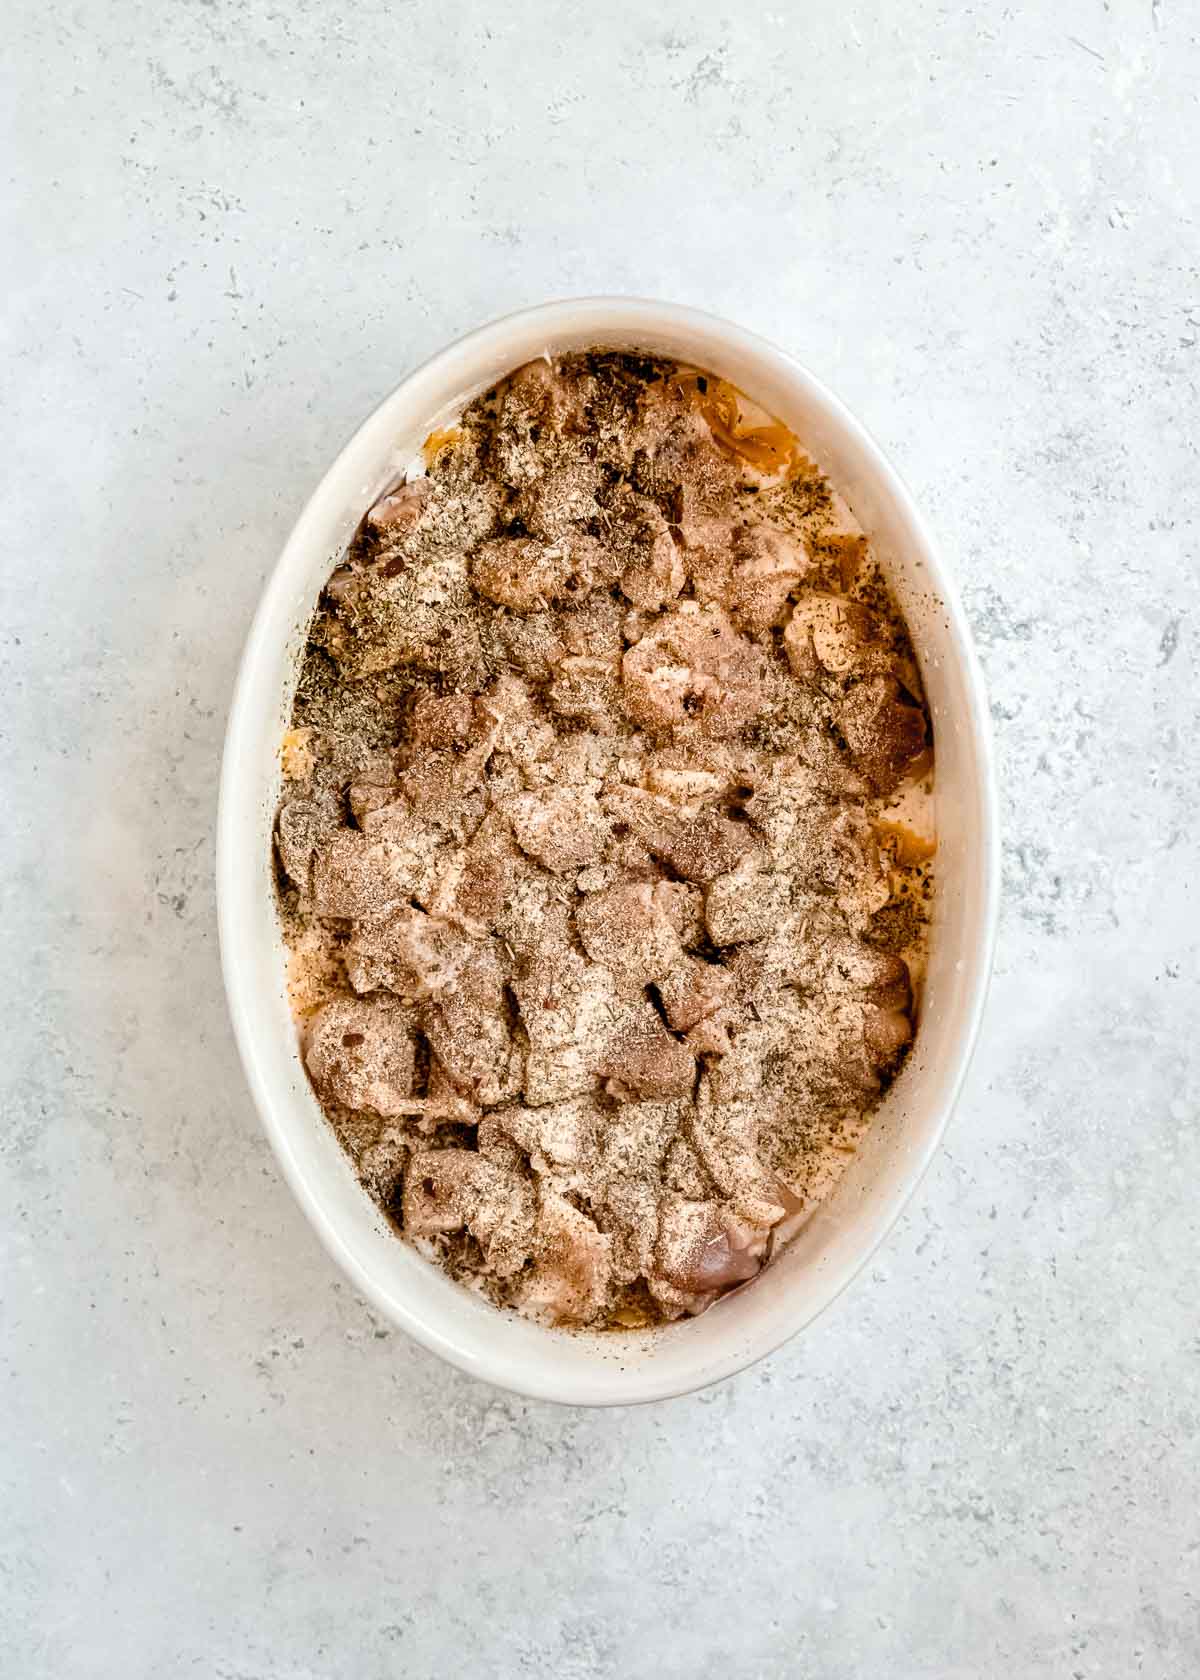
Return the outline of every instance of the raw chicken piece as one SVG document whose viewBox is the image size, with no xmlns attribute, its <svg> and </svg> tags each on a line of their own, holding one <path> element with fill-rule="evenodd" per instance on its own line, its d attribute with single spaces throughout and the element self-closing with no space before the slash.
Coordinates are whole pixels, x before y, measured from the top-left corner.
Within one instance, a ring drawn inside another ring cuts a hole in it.
<svg viewBox="0 0 1200 1680">
<path fill-rule="evenodd" d="M 704 917 L 704 893 L 701 887 L 682 881 L 669 880 L 657 883 L 657 894 L 673 924 L 682 946 L 687 950 L 699 945 L 706 937 Z"/>
<path fill-rule="evenodd" d="M 652 1267 L 658 1200 L 658 1186 L 645 1176 L 617 1175 L 602 1178 L 599 1190 L 590 1200 L 590 1212 L 601 1230 L 610 1240 L 610 1260 L 612 1281 L 619 1286 L 630 1285 Z M 640 1105 L 625 1105 L 621 1112 Z"/>
<path fill-rule="evenodd" d="M 784 633 L 784 648 L 794 674 L 810 680 L 823 673 L 838 680 L 843 692 L 837 706 L 837 721 L 855 766 L 878 795 L 891 792 L 926 746 L 925 717 L 917 701 L 902 688 L 899 677 L 916 682 L 915 676 L 889 649 L 879 620 L 864 606 L 835 595 L 811 594 L 797 601 Z"/>
<path fill-rule="evenodd" d="M 318 846 L 327 842 L 341 827 L 341 816 L 335 801 L 301 796 L 290 800 L 281 807 L 276 823 L 276 845 L 280 861 L 287 876 L 299 890 L 303 900 L 309 900 L 313 859 Z"/>
<path fill-rule="evenodd" d="M 439 694 L 424 690 L 414 703 L 409 724 L 409 737 L 417 745 L 442 749 L 466 746 L 473 734 L 476 718 L 474 702 L 470 696 L 459 694 Z"/>
<path fill-rule="evenodd" d="M 789 596 L 812 571 L 812 560 L 798 537 L 762 522 L 740 527 L 734 535 L 729 596 L 726 603 L 736 621 L 750 633 L 760 633 L 782 623 L 786 616 Z"/>
<path fill-rule="evenodd" d="M 494 1111 L 494 1121 L 529 1157 L 535 1171 L 542 1172 L 574 1167 L 595 1153 L 598 1133 L 603 1123 L 603 1118 L 593 1098 L 584 1097 L 537 1107 L 513 1106 Z"/>
<path fill-rule="evenodd" d="M 585 470 L 580 463 L 543 461 L 540 473 L 518 487 L 518 493 L 509 510 L 516 528 L 511 535 L 523 531 L 535 538 L 555 545 L 566 544 L 573 546 L 586 536 L 596 540 L 592 534 L 597 528 L 597 494 L 601 482 L 599 472 Z M 605 547 L 603 551 L 593 548 L 595 563 L 594 579 L 598 585 L 608 589 L 615 583 L 620 573 L 619 558 Z"/>
<path fill-rule="evenodd" d="M 907 1013 L 897 1008 L 887 1009 L 877 1008 L 867 1012 L 863 1030 L 865 1046 L 869 1057 L 876 1059 L 884 1066 L 890 1066 L 899 1054 L 912 1040 L 914 1029 L 912 1021 Z"/>
<path fill-rule="evenodd" d="M 733 779 L 731 768 L 725 761 L 726 749 L 716 746 L 689 745 L 659 748 L 648 756 L 645 762 L 644 782 L 650 791 L 672 801 L 682 810 L 694 815 L 702 805 L 722 799 L 729 792 Z"/>
<path fill-rule="evenodd" d="M 613 776 L 620 743 L 588 731 L 561 732 L 531 775 L 530 786 L 590 787 L 594 791 Z"/>
<path fill-rule="evenodd" d="M 764 838 L 772 864 L 778 873 L 797 877 L 822 893 L 837 894 L 847 887 L 855 888 L 866 879 L 885 886 L 878 836 L 861 808 L 834 801 L 814 770 L 785 759 L 772 766 L 747 768 L 747 778 L 754 792 L 741 806 L 757 833 Z M 860 783 L 859 796 L 867 792 L 865 781 Z"/>
<path fill-rule="evenodd" d="M 622 668 L 627 711 L 636 724 L 656 734 L 691 725 L 712 739 L 733 735 L 768 706 L 767 663 L 762 650 L 739 635 L 721 609 L 687 600 L 662 617 L 624 656 Z"/>
<path fill-rule="evenodd" d="M 755 848 L 755 838 L 749 826 L 724 817 L 709 807 L 692 816 L 684 815 L 672 802 L 637 788 L 619 785 L 601 798 L 601 804 L 614 825 L 625 824 L 653 855 L 661 859 L 676 874 L 689 881 L 705 883 L 733 868 L 746 853 Z"/>
<path fill-rule="evenodd" d="M 608 736 L 616 735 L 623 712 L 620 660 L 615 656 L 596 657 L 584 654 L 563 656 L 555 665 L 553 680 L 547 692 L 547 703 L 552 713 L 567 721 Z"/>
<path fill-rule="evenodd" d="M 766 1235 L 740 1226 L 721 1203 L 710 1201 L 689 1201 L 673 1196 L 664 1198 L 660 1211 L 657 1241 L 655 1247 L 655 1275 L 684 1294 L 712 1299 L 721 1290 L 756 1276 L 761 1267 Z"/>
<path fill-rule="evenodd" d="M 610 1093 L 620 1098 L 670 1098 L 690 1095 L 695 1081 L 695 1060 L 688 1048 L 669 1033 L 653 1007 L 645 1002 L 633 1007 L 609 1040 L 596 1071 L 607 1080 Z"/>
<path fill-rule="evenodd" d="M 518 670 L 531 682 L 544 683 L 552 679 L 556 665 L 568 652 L 561 633 L 561 614 L 546 610 L 524 614 L 507 613 L 497 615 L 490 630 L 502 658 Z"/>
<path fill-rule="evenodd" d="M 692 546 L 695 526 L 715 514 L 724 513 L 742 476 L 740 464 L 720 448 L 701 412 L 688 404 L 673 414 L 642 463 L 635 460 L 635 483 L 658 502 L 678 524 L 687 545 Z"/>
<path fill-rule="evenodd" d="M 646 544 L 645 551 L 626 567 L 621 577 L 621 589 L 626 598 L 645 611 L 657 611 L 678 596 L 685 582 L 685 570 L 680 552 L 666 524 L 658 515 L 659 528 Z"/>
<path fill-rule="evenodd" d="M 856 768 L 867 778 L 877 795 L 893 792 L 913 764 L 923 755 L 926 745 L 926 722 L 921 708 L 906 697 L 895 679 L 887 676 L 874 676 L 850 687 L 839 709 L 839 723 Z"/>
<path fill-rule="evenodd" d="M 866 607 L 843 596 L 811 592 L 801 597 L 793 607 L 783 637 L 785 652 L 794 674 L 801 678 L 811 678 L 821 670 L 840 677 L 861 676 L 888 667 L 889 656 L 878 621 Z"/>
<path fill-rule="evenodd" d="M 746 779 L 752 790 L 750 796 L 743 800 L 741 808 L 756 830 L 765 840 L 772 856 L 778 861 L 788 860 L 794 864 L 791 854 L 793 840 L 806 851 L 811 812 L 823 818 L 830 806 L 818 772 L 794 756 L 782 755 L 746 768 Z"/>
<path fill-rule="evenodd" d="M 488 802 L 481 783 L 484 764 L 490 751 L 490 741 L 466 752 L 444 751 L 423 751 L 400 777 L 400 787 L 415 814 L 424 824 L 436 826 L 444 834 L 461 842 L 469 838 L 482 820 Z"/>
<path fill-rule="evenodd" d="M 527 1166 L 525 1155 L 521 1148 L 504 1127 L 499 1117 L 510 1111 L 506 1109 L 495 1109 L 481 1116 L 477 1123 L 476 1142 L 479 1153 L 499 1165 L 524 1173 Z"/>
<path fill-rule="evenodd" d="M 830 909 L 795 911 L 783 916 L 765 939 L 744 945 L 730 957 L 730 964 L 745 995 L 758 1000 L 786 986 L 836 999 L 839 995 L 866 999 L 884 1009 L 908 1009 L 911 999 L 908 971 L 902 957 L 872 948 L 847 935 Z"/>
<path fill-rule="evenodd" d="M 736 525 L 732 518 L 691 520 L 684 554 L 685 569 L 693 598 L 707 606 L 727 611 L 732 600 L 733 550 Z"/>
<path fill-rule="evenodd" d="M 441 1063 L 432 1054 L 429 1058 L 426 1098 L 419 1105 L 414 1101 L 413 1110 L 417 1129 L 428 1135 L 433 1135 L 441 1125 L 448 1123 L 468 1127 L 478 1127 L 483 1117 L 479 1104 L 462 1092 L 452 1081 Z"/>
<path fill-rule="evenodd" d="M 787 879 L 764 867 L 758 856 L 748 855 L 739 860 L 731 871 L 719 876 L 709 884 L 706 895 L 706 923 L 714 943 L 720 947 L 764 938 L 778 924 L 788 907 L 789 892 Z"/>
<path fill-rule="evenodd" d="M 319 915 L 342 918 L 369 919 L 385 916 L 419 893 L 432 874 L 437 847 L 436 835 L 413 816 L 406 803 L 400 800 L 375 813 L 368 833 L 343 828 L 315 850 L 311 878 L 311 908 Z"/>
<path fill-rule="evenodd" d="M 908 1010 L 912 995 L 907 965 L 899 955 L 874 949 L 847 937 L 832 934 L 823 939 L 821 951 L 823 967 L 822 979 L 831 990 L 837 989 L 839 981 L 845 988 L 867 997 L 884 1010 Z"/>
<path fill-rule="evenodd" d="M 468 755 L 482 771 L 493 749 L 511 753 L 518 751 L 521 738 L 530 730 L 539 727 L 539 709 L 529 682 L 522 677 L 506 672 L 497 677 L 485 694 L 478 697 L 475 703 L 476 716 L 481 734 L 479 742 Z"/>
<path fill-rule="evenodd" d="M 499 812 L 491 810 L 466 846 L 456 853 L 439 878 L 430 908 L 436 907 L 437 913 L 460 922 L 467 931 L 480 935 L 495 930 L 504 908 L 521 881 L 532 874 L 533 868 L 516 846 L 509 825 Z"/>
<path fill-rule="evenodd" d="M 535 1187 L 523 1173 L 509 1173 L 502 1182 L 490 1188 L 471 1224 L 472 1233 L 480 1243 L 487 1266 L 496 1277 L 503 1280 L 518 1276 L 529 1262 L 535 1243 L 537 1200 Z"/>
<path fill-rule="evenodd" d="M 554 603 L 583 599 L 602 580 L 607 567 L 604 549 L 587 537 L 582 536 L 551 544 L 530 538 L 500 538 L 483 542 L 476 551 L 471 566 L 471 582 L 478 594 L 517 613 L 534 612 Z"/>
<path fill-rule="evenodd" d="M 688 1200 L 702 1200 L 712 1195 L 713 1185 L 690 1139 L 680 1131 L 673 1139 L 667 1152 L 663 1170 L 663 1182 L 665 1187 L 676 1192 Z"/>
<path fill-rule="evenodd" d="M 609 836 L 609 825 L 591 790 L 582 788 L 552 788 L 518 795 L 507 803 L 506 810 L 517 842 L 523 851 L 557 875 L 580 869 L 602 857 Z"/>
<path fill-rule="evenodd" d="M 366 516 L 368 525 L 380 531 L 386 531 L 389 535 L 403 533 L 415 526 L 428 502 L 431 488 L 428 478 L 418 478 L 401 484 L 384 495 L 371 507 Z"/>
<path fill-rule="evenodd" d="M 794 535 L 762 521 L 748 524 L 716 520 L 696 523 L 685 561 L 697 600 L 725 609 L 741 628 L 757 636 L 785 621 L 790 595 L 812 571 L 812 561 L 803 543 Z"/>
<path fill-rule="evenodd" d="M 333 999 L 318 1010 L 306 1024 L 304 1035 L 304 1062 L 318 1093 L 352 1109 L 367 1109 L 387 1118 L 407 1113 L 412 1090 L 415 1054 L 415 1023 L 412 1013 L 392 998 L 380 997 L 367 1000 L 346 996 Z"/>
<path fill-rule="evenodd" d="M 676 598 L 686 579 L 680 551 L 662 511 L 650 497 L 637 494 L 625 480 L 596 490 L 600 510 L 592 523 L 612 558 L 615 566 L 613 582 L 618 584 L 625 599 L 652 614 Z"/>
<path fill-rule="evenodd" d="M 733 1046 L 734 1036 L 744 1023 L 744 1014 L 735 1002 L 720 1008 L 700 1020 L 686 1033 L 686 1043 L 697 1057 L 723 1057 L 729 1054 Z"/>
<path fill-rule="evenodd" d="M 398 779 L 397 754 L 390 752 L 372 754 L 367 763 L 360 767 L 346 789 L 346 798 L 356 823 L 365 831 L 369 829 L 375 813 L 394 803 L 403 794 Z"/>
<path fill-rule="evenodd" d="M 527 858 L 517 846 L 507 821 L 500 811 L 492 810 L 463 852 L 453 873 L 447 872 L 444 891 L 440 888 L 428 907 L 457 922 L 476 936 L 492 930 L 517 954 L 544 942 L 552 944 L 555 927 L 567 928 L 566 892 L 557 880 Z"/>
<path fill-rule="evenodd" d="M 598 1108 L 598 1138 L 599 1158 L 605 1170 L 600 1176 L 604 1182 L 614 1177 L 626 1180 L 647 1174 L 648 1164 L 660 1161 L 681 1127 L 686 1105 L 680 1099 L 660 1100 L 629 1100 L 614 1106 Z"/>
<path fill-rule="evenodd" d="M 878 1076 L 890 1070 L 913 1036 L 912 991 L 907 965 L 899 955 L 876 950 L 851 939 L 831 937 L 821 947 L 822 982 L 830 995 L 866 1000 L 868 1005 L 862 1012 L 861 1034 L 856 1036 L 852 1025 L 848 1030 L 847 1064 L 868 1093 L 878 1087 Z M 865 1068 L 859 1065 L 860 1042 Z"/>
<path fill-rule="evenodd" d="M 494 410 L 495 418 L 487 450 L 495 474 L 508 490 L 534 490 L 545 474 L 546 462 L 543 450 L 543 434 L 552 435 L 579 423 L 582 395 L 578 384 L 564 380 L 552 363 L 539 359 L 515 371 L 496 391 L 485 396 L 481 402 Z"/>
<path fill-rule="evenodd" d="M 518 612 L 536 611 L 555 601 L 569 598 L 567 580 L 571 573 L 571 562 L 565 550 L 527 538 L 509 538 L 486 541 L 476 552 L 471 565 L 471 582 L 476 592 L 487 599 Z"/>
<path fill-rule="evenodd" d="M 518 1299 L 523 1308 L 554 1323 L 588 1323 L 604 1309 L 611 1275 L 610 1239 L 599 1231 L 593 1222 L 563 1197 L 543 1189 L 538 1206 L 533 1264 L 520 1281 Z"/>
<path fill-rule="evenodd" d="M 501 391 L 501 423 L 503 427 L 526 431 L 535 426 L 556 433 L 579 424 L 583 417 L 583 392 L 579 381 L 565 379 L 550 359 L 540 357 L 521 366 L 508 376 Z"/>
<path fill-rule="evenodd" d="M 410 1139 L 405 1124 L 385 1124 L 379 1128 L 371 1140 L 363 1142 L 354 1152 L 355 1165 L 360 1181 L 378 1201 L 387 1206 L 393 1206 L 410 1147 Z"/>
<path fill-rule="evenodd" d="M 638 989 L 663 975 L 682 960 L 683 953 L 672 915 L 671 894 L 662 890 L 668 883 L 630 882 L 586 896 L 576 911 L 574 922 L 587 955 L 610 969 L 624 985 Z"/>
<path fill-rule="evenodd" d="M 555 623 L 564 649 L 568 654 L 603 659 L 619 659 L 623 649 L 622 616 L 618 603 L 609 595 L 594 595 L 585 601 L 565 607 L 556 614 Z"/>
<path fill-rule="evenodd" d="M 475 1151 L 447 1148 L 414 1151 L 404 1174 L 401 1207 L 404 1230 L 414 1237 L 433 1237 L 467 1229 L 479 1241 L 490 1269 L 501 1279 L 518 1273 L 530 1255 L 534 1240 L 536 1201 L 532 1185 L 519 1173 Z"/>
<path fill-rule="evenodd" d="M 530 1047 L 526 1063 L 525 1096 L 531 1106 L 555 1102 L 594 1090 L 598 1075 L 598 1065 L 605 1043 L 624 1014 L 613 975 L 606 967 L 589 961 L 565 944 L 559 948 L 538 944 L 519 968 L 513 984 Z"/>
<path fill-rule="evenodd" d="M 419 1001 L 433 996 L 456 984 L 462 970 L 480 947 L 456 924 L 412 907 L 403 907 L 384 920 L 358 926 L 345 948 L 346 972 L 355 990 L 361 993 L 384 988 L 406 998 Z"/>
<path fill-rule="evenodd" d="M 482 1195 L 482 1180 L 493 1168 L 475 1152 L 459 1149 L 432 1149 L 413 1152 L 405 1172 L 401 1204 L 404 1228 L 411 1236 L 424 1237 L 445 1234 L 464 1229 L 477 1209 Z"/>
<path fill-rule="evenodd" d="M 659 991 L 668 1023 L 676 1032 L 689 1033 L 703 1021 L 724 1009 L 733 999 L 735 984 L 732 974 L 724 967 L 686 954 L 659 983 Z"/>
<path fill-rule="evenodd" d="M 419 1021 L 432 1050 L 455 1086 L 473 1101 L 486 1107 L 510 1099 L 520 1088 L 523 1072 L 521 1055 L 513 1043 L 509 1031 L 505 973 L 494 946 L 482 946 L 462 968 L 456 986 L 424 1002 L 420 1008 Z"/>
<path fill-rule="evenodd" d="M 912 1035 L 910 980 L 905 962 L 895 954 L 877 951 L 839 932 L 830 911 L 815 915 L 791 915 L 769 938 L 740 948 L 731 959 L 743 996 L 752 1000 L 758 1020 L 738 1028 L 731 1050 L 713 1072 L 713 1091 L 722 1101 L 754 1093 L 765 1057 L 780 1050 L 786 1063 L 796 1047 L 818 1042 L 832 1048 L 816 1057 L 805 1079 L 818 1076 L 831 1101 L 860 1101 L 878 1094 L 881 1076 L 887 1073 Z M 786 1070 L 776 1055 L 777 1081 L 786 1083 Z"/>
<path fill-rule="evenodd" d="M 763 1106 L 763 1096 L 730 1100 L 717 1097 L 711 1073 L 702 1074 L 691 1124 L 691 1137 L 701 1161 L 721 1194 L 729 1199 L 733 1213 L 765 1230 L 783 1217 L 786 1209 L 780 1200 L 778 1185 L 759 1157 L 758 1148 L 759 1116 Z"/>
<path fill-rule="evenodd" d="M 381 557 L 379 565 L 340 576 L 334 594 L 327 590 L 323 602 L 326 609 L 314 627 L 314 634 L 347 678 L 358 679 L 407 665 L 466 680 L 474 676 L 480 664 L 479 628 L 463 619 L 463 609 L 471 598 L 467 563 L 461 541 L 441 548 L 418 542 L 409 534 L 389 558 Z"/>
</svg>

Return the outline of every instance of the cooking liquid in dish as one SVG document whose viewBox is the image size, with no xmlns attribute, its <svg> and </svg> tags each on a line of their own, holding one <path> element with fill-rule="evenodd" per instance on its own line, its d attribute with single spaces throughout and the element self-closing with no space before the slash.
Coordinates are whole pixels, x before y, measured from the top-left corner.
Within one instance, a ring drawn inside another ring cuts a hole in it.
<svg viewBox="0 0 1200 1680">
<path fill-rule="evenodd" d="M 426 1255 L 494 1301 L 550 1323 L 632 1327 L 697 1312 L 754 1276 L 835 1185 L 911 1044 L 924 965 L 932 877 L 932 738 L 908 636 L 860 528 L 793 435 L 712 375 L 641 356 L 595 351 L 522 367 L 427 441 L 420 466 L 371 508 L 314 614 L 288 736 L 276 839 L 292 1001 L 314 1090 L 369 1193 Z"/>
</svg>

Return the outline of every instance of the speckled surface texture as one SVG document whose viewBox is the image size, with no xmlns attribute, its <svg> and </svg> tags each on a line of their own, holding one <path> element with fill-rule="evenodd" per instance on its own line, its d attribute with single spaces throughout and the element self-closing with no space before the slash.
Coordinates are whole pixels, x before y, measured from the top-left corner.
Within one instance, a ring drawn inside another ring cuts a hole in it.
<svg viewBox="0 0 1200 1680">
<path fill-rule="evenodd" d="M 752 12 L 708 4 L 335 5 L 323 0 L 46 6 L 15 0 L 4 16 L 4 330 L 3 935 L 0 1425 L 0 1671 L 16 1680 L 202 1675 L 224 1680 L 476 1676 L 790 1677 L 1183 1676 L 1200 1672 L 1197 967 L 1200 274 L 1196 273 L 1199 16 L 1181 0 L 791 6 Z M 864 417 L 914 486 L 960 576 L 990 680 L 1004 786 L 1006 900 L 997 973 L 980 1050 L 946 1149 L 880 1257 L 809 1335 L 707 1395 L 639 1411 L 588 1414 L 523 1403 L 472 1383 L 385 1330 L 335 1273 L 286 1191 L 251 1111 L 225 1017 L 214 932 L 212 828 L 224 714 L 253 601 L 300 505 L 349 430 L 410 365 L 480 319 L 556 294 L 625 290 L 710 306 L 792 347 Z"/>
</svg>

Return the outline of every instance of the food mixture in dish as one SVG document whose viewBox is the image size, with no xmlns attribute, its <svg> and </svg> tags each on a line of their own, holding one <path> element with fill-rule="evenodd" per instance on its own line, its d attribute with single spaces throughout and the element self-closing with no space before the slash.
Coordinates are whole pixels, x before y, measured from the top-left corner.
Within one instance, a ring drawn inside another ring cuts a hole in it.
<svg viewBox="0 0 1200 1680">
<path fill-rule="evenodd" d="M 364 1184 L 403 1233 L 462 1282 L 545 1323 L 635 1327 L 698 1312 L 756 1274 L 834 1186 L 912 1041 L 930 898 L 932 739 L 909 641 L 859 527 L 792 435 L 712 375 L 636 355 L 596 351 L 529 363 L 427 440 L 421 461 L 370 509 L 312 620 L 289 734 L 275 838 L 294 1007 L 311 1084 Z"/>
</svg>

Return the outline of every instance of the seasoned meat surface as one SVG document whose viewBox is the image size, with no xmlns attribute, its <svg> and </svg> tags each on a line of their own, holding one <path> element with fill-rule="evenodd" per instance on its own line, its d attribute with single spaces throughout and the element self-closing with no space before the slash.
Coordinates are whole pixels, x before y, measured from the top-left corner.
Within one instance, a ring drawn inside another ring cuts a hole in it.
<svg viewBox="0 0 1200 1680">
<path fill-rule="evenodd" d="M 315 1092 L 368 1188 L 409 1240 L 495 1302 L 554 1324 L 622 1327 L 694 1314 L 755 1276 L 781 1242 L 833 1187 L 912 1040 L 930 884 L 927 802 L 933 763 L 928 716 L 905 628 L 851 516 L 790 434 L 713 376 L 633 354 L 594 352 L 529 363 L 426 443 L 424 469 L 379 497 L 329 581 L 313 620 L 286 750 L 275 847 L 304 1061 Z"/>
</svg>

